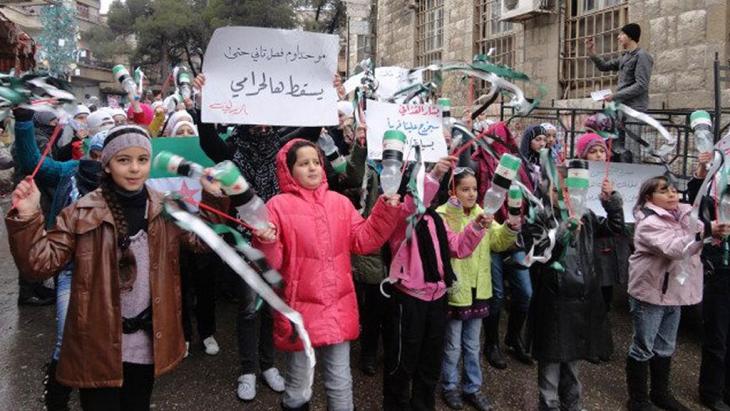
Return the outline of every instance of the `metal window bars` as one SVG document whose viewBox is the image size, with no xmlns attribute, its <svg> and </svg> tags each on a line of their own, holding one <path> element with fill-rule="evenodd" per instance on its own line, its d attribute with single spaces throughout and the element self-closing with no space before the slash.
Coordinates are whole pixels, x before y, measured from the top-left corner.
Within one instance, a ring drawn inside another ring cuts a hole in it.
<svg viewBox="0 0 730 411">
<path fill-rule="evenodd" d="M 444 23 L 444 5 L 443 0 L 420 0 L 418 3 L 417 15 L 416 38 L 416 66 L 425 66 L 435 62 L 440 62 L 442 58 Z M 429 72 L 425 72 L 427 77 Z"/>
<path fill-rule="evenodd" d="M 617 38 L 620 28 L 628 21 L 628 4 L 626 0 L 606 0 L 602 1 L 574 0 L 566 3 L 566 16 L 560 69 L 560 84 L 562 88 L 562 99 L 589 97 L 592 91 L 615 87 L 618 77 L 616 72 L 602 72 L 598 70 L 588 56 L 585 40 L 591 37 L 595 40 L 597 54 L 604 58 L 610 58 L 617 57 L 620 52 Z"/>
</svg>

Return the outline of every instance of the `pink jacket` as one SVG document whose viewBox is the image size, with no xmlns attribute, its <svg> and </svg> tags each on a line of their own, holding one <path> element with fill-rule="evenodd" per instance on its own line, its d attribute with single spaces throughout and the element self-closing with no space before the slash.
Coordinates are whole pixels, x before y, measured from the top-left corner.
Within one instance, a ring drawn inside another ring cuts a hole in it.
<svg viewBox="0 0 730 411">
<path fill-rule="evenodd" d="M 371 254 L 380 248 L 390 236 L 395 226 L 395 219 L 399 217 L 399 208 L 389 206 L 380 198 L 368 219 L 363 219 L 346 197 L 329 190 L 325 176 L 322 184 L 315 190 L 304 189 L 295 182 L 286 164 L 286 155 L 293 143 L 301 140 L 295 139 L 286 144 L 278 153 L 276 158 L 277 174 L 282 193 L 270 199 L 267 204 L 270 221 L 278 228 L 278 239 L 271 243 L 262 243 L 255 240 L 254 245 L 264 252 L 271 266 L 281 272 L 284 281 L 283 298 L 292 308 L 300 312 L 314 347 L 329 345 L 356 339 L 359 334 L 359 323 L 358 310 L 351 269 L 350 254 Z M 299 351 L 303 349 L 301 341 L 293 336 L 293 327 L 285 317 L 275 311 L 274 316 L 274 342 L 277 349 L 285 351 Z"/>
<path fill-rule="evenodd" d="M 702 241 L 696 241 L 697 234 L 703 232 L 703 225 L 690 222 L 691 205 L 679 204 L 679 221 L 668 211 L 651 203 L 646 203 L 645 209 L 651 210 L 647 213 L 643 210 L 638 211 L 634 239 L 635 250 L 629 260 L 629 278 L 628 291 L 631 296 L 641 301 L 657 305 L 690 305 L 699 303 L 702 299 L 703 275 L 700 254 L 703 245 Z M 688 275 L 683 285 L 677 278 L 685 269 Z"/>
<path fill-rule="evenodd" d="M 415 233 L 410 242 L 404 243 L 407 225 L 406 218 L 417 209 L 411 196 L 407 196 L 401 207 L 401 217 L 389 242 L 393 257 L 390 267 L 390 277 L 399 280 L 395 285 L 399 290 L 413 297 L 426 301 L 433 301 L 442 297 L 446 292 L 446 286 L 443 280 L 443 269 L 441 263 L 440 249 L 436 244 L 435 249 L 441 281 L 437 283 L 426 283 Z M 471 223 L 460 233 L 455 233 L 444 223 L 449 240 L 449 247 L 452 258 L 465 258 L 470 256 L 481 240 L 486 231 Z M 439 182 L 429 175 L 425 177 L 424 192 L 424 204 L 430 204 L 439 188 Z M 437 238 L 436 229 L 432 218 L 426 215 L 429 231 L 433 239 Z"/>
</svg>

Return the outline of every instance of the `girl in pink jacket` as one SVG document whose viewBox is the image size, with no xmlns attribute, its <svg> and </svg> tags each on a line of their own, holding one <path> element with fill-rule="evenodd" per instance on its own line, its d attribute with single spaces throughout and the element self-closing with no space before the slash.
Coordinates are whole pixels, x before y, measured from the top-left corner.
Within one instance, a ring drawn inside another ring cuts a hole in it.
<svg viewBox="0 0 730 411">
<path fill-rule="evenodd" d="M 677 190 L 665 176 L 651 178 L 642 184 L 634 211 L 636 222 L 634 241 L 635 249 L 629 260 L 629 283 L 628 288 L 634 333 L 627 360 L 627 383 L 629 394 L 629 410 L 651 409 L 650 397 L 653 404 L 663 409 L 674 410 L 684 410 L 688 409 L 674 398 L 669 387 L 671 358 L 675 349 L 676 339 L 682 305 L 698 304 L 702 297 L 702 269 L 699 255 L 702 249 L 705 226 L 691 217 L 692 205 L 680 204 Z M 651 373 L 651 396 L 648 395 L 647 382 Z"/>
<path fill-rule="evenodd" d="M 279 270 L 283 278 L 283 298 L 286 303 L 301 313 L 319 362 L 324 364 L 324 375 L 328 406 L 332 410 L 353 410 L 352 385 L 349 356 L 350 350 L 349 341 L 356 339 L 359 333 L 358 310 L 351 269 L 351 253 L 370 254 L 378 250 L 391 235 L 401 214 L 397 195 L 378 200 L 367 221 L 360 215 L 346 197 L 329 190 L 323 167 L 322 153 L 312 142 L 294 138 L 279 151 L 276 159 L 277 175 L 282 193 L 272 198 L 266 203 L 272 228 L 255 232 L 255 246 L 264 252 L 271 266 Z M 286 388 L 281 404 L 285 410 L 308 410 L 311 391 L 302 386 L 307 370 L 306 356 L 290 322 L 278 312 L 274 314 L 274 343 L 277 349 L 286 351 Z"/>
<path fill-rule="evenodd" d="M 434 410 L 436 385 L 440 376 L 448 308 L 446 290 L 456 278 L 451 266 L 450 258 L 465 258 L 473 253 L 494 218 L 481 214 L 460 233 L 454 233 L 431 207 L 419 219 L 412 231 L 410 239 L 406 240 L 408 224 L 406 218 L 417 210 L 413 197 L 408 195 L 401 206 L 401 217 L 387 248 L 392 256 L 390 264 L 390 279 L 396 283 L 391 288 L 383 334 L 385 358 L 384 371 L 384 410 Z M 440 160 L 429 174 L 425 176 L 423 203 L 428 208 L 439 189 L 439 181 L 447 172 L 454 157 L 448 157 Z M 400 191 L 404 192 L 408 177 L 404 176 Z"/>
</svg>

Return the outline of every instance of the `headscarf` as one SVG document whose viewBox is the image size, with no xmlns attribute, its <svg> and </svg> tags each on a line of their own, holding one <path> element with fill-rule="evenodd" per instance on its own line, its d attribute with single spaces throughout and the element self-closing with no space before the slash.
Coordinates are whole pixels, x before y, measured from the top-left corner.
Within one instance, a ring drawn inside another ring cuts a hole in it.
<svg viewBox="0 0 730 411">
<path fill-rule="evenodd" d="M 520 153 L 524 160 L 529 162 L 535 165 L 539 165 L 539 153 L 532 150 L 531 145 L 532 140 L 536 137 L 540 135 L 545 135 L 546 133 L 545 129 L 541 126 L 537 125 L 538 126 L 532 126 L 526 129 L 526 130 L 523 134 L 520 144 Z"/>
</svg>

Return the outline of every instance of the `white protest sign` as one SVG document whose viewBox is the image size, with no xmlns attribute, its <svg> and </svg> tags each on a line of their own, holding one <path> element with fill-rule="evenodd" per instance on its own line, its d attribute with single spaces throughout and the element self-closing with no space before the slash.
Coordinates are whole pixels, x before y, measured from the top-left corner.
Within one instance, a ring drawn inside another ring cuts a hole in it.
<svg viewBox="0 0 730 411">
<path fill-rule="evenodd" d="M 289 30 L 249 27 L 223 27 L 215 31 L 206 49 L 203 70 L 207 77 L 202 96 L 202 118 L 204 122 L 239 124 L 258 124 L 292 126 L 321 126 L 338 124 L 336 91 L 333 86 L 339 48 L 339 36 Z"/>
<path fill-rule="evenodd" d="M 409 73 L 409 70 L 401 67 L 388 67 L 379 67 L 375 68 L 375 77 L 378 82 L 378 87 L 376 91 L 378 95 L 381 99 L 390 99 L 396 92 L 422 81 L 422 72 Z M 343 85 L 348 94 L 361 84 L 361 80 L 364 74 L 363 72 L 349 78 Z"/>
<path fill-rule="evenodd" d="M 663 175 L 665 171 L 664 167 L 657 165 L 636 164 L 622 163 L 610 163 L 608 179 L 614 184 L 615 189 L 621 196 L 623 200 L 624 218 L 626 222 L 634 222 L 633 208 L 637 200 L 640 186 L 646 180 L 655 176 Z M 601 186 L 605 176 L 606 162 L 599 162 L 589 161 L 590 181 L 590 186 L 587 195 L 587 202 L 588 206 L 596 215 L 605 216 L 606 214 L 600 201 Z"/>
<path fill-rule="evenodd" d="M 408 137 L 407 147 L 409 148 L 416 144 L 420 145 L 423 160 L 427 162 L 435 162 L 447 155 L 447 148 L 442 129 L 442 117 L 441 110 L 438 106 L 423 104 L 395 104 L 368 100 L 365 113 L 367 129 L 368 158 L 382 160 L 382 146 L 384 133 L 388 130 L 400 130 Z M 414 153 L 404 155 L 410 160 L 415 160 Z"/>
</svg>

